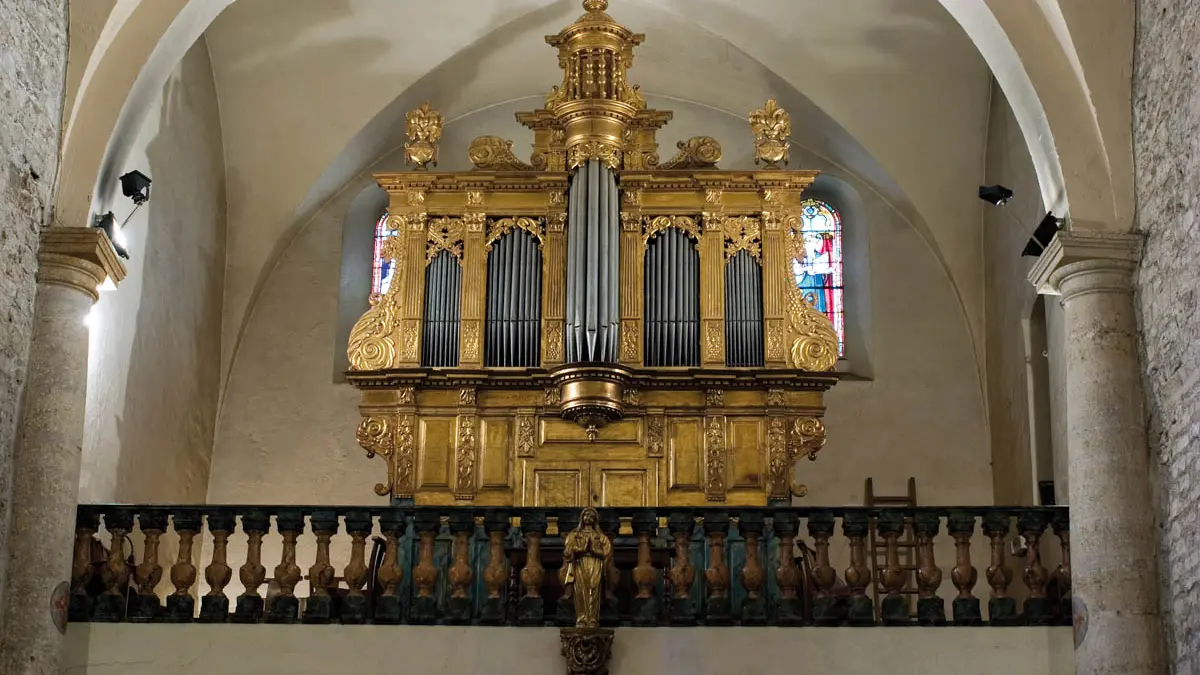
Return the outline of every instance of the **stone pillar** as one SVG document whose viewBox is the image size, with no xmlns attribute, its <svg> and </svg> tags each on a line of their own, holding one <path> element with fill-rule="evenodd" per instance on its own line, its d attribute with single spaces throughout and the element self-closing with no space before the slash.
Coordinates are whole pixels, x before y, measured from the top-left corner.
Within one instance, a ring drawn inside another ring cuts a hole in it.
<svg viewBox="0 0 1200 675">
<path fill-rule="evenodd" d="M 108 276 L 116 284 L 126 273 L 103 232 L 94 228 L 56 227 L 43 230 L 39 255 L 36 304 L 22 414 L 14 448 L 12 519 L 7 582 L 3 608 L 5 629 L 0 638 L 0 673 L 7 675 L 31 675 L 57 672 L 66 618 L 83 440 L 88 338 L 85 317 L 98 296 L 98 287 Z"/>
<path fill-rule="evenodd" d="M 1064 313 L 1070 513 L 1072 576 L 1076 633 L 1075 672 L 1081 675 L 1163 675 L 1167 673 L 1159 613 L 1157 572 L 1156 509 L 1150 484 L 1149 457 L 1133 295 L 1132 276 L 1140 254 L 1140 237 L 1128 234 L 1061 232 L 1041 257 L 1029 276 L 1041 292 L 1060 295 Z"/>
</svg>

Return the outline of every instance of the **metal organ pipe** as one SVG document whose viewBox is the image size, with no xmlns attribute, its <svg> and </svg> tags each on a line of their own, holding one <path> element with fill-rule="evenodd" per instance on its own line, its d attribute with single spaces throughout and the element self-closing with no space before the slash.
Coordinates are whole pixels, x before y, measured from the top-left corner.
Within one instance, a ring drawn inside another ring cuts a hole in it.
<svg viewBox="0 0 1200 675">
<path fill-rule="evenodd" d="M 762 287 L 762 266 L 745 250 L 735 254 L 726 264 L 726 365 L 737 367 L 761 367 L 764 363 Z"/>
<path fill-rule="evenodd" d="M 619 339 L 619 233 L 618 193 L 615 174 L 599 161 L 591 160 L 577 169 L 572 179 L 568 200 L 567 343 L 567 362 L 616 362 Z"/>
<path fill-rule="evenodd" d="M 486 367 L 536 367 L 539 361 L 540 343 L 542 260 L 540 250 L 534 236 L 524 230 L 516 229 L 504 235 L 494 242 L 487 261 L 488 287 L 487 291 L 485 361 Z"/>
<path fill-rule="evenodd" d="M 692 239 L 679 229 L 669 228 L 659 233 L 649 241 L 644 260 L 646 331 L 645 362 L 650 367 L 699 366 L 699 301 L 699 254 Z"/>
<path fill-rule="evenodd" d="M 461 287 L 462 273 L 461 262 L 451 253 L 442 250 L 425 268 L 426 281 L 422 337 L 422 367 L 454 367 L 458 365 L 459 332 L 461 309 Z"/>
</svg>

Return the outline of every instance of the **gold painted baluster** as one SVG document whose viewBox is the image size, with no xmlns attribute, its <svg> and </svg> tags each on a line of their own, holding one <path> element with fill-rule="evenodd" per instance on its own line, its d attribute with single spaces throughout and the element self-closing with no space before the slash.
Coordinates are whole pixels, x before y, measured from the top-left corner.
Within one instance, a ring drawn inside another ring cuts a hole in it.
<svg viewBox="0 0 1200 675">
<path fill-rule="evenodd" d="M 875 624 L 875 615 L 874 604 L 865 592 L 870 581 L 871 573 L 866 564 L 865 541 L 870 525 L 870 517 L 866 511 L 855 510 L 846 512 L 842 520 L 843 534 L 849 539 L 850 553 L 850 563 L 845 573 L 845 581 L 850 590 L 850 596 L 847 602 L 847 624 L 856 626 L 871 625 Z"/>
<path fill-rule="evenodd" d="M 813 537 L 816 552 L 814 566 L 811 572 L 811 580 L 814 588 L 813 607 L 813 622 L 819 626 L 833 626 L 839 623 L 836 598 L 831 594 L 836 578 L 836 572 L 830 564 L 829 555 L 829 541 L 834 532 L 835 518 L 833 511 L 815 511 L 808 517 L 808 532 Z"/>
<path fill-rule="evenodd" d="M 799 516 L 793 511 L 777 511 L 772 514 L 774 532 L 780 539 L 775 577 L 780 589 L 780 596 L 777 609 L 777 622 L 782 626 L 795 626 L 804 624 L 804 607 L 798 591 L 802 582 L 801 573 L 795 562 L 795 542 L 799 525 Z M 832 527 L 832 517 L 829 526 Z"/>
<path fill-rule="evenodd" d="M 877 527 L 879 533 L 885 538 L 886 564 L 881 573 L 881 582 L 887 593 L 881 604 L 882 621 L 886 625 L 906 625 L 910 623 L 909 600 L 900 592 L 906 585 L 908 575 L 906 570 L 901 567 L 899 556 L 898 539 L 905 528 L 904 513 L 896 509 L 884 509 L 879 512 Z"/>
<path fill-rule="evenodd" d="M 303 576 L 296 560 L 297 539 L 304 529 L 304 517 L 301 511 L 288 509 L 281 512 L 276 516 L 277 527 L 283 539 L 283 545 L 280 563 L 274 569 L 274 579 L 279 587 L 279 594 L 274 598 L 268 611 L 268 621 L 274 623 L 293 623 L 298 619 L 299 602 L 295 595 L 295 588 Z"/>
<path fill-rule="evenodd" d="M 1026 565 L 1023 572 L 1023 580 L 1030 592 L 1024 604 L 1026 622 L 1031 625 L 1048 625 L 1053 622 L 1046 590 L 1048 573 L 1041 561 L 1040 542 L 1047 525 L 1047 514 L 1043 511 L 1029 511 L 1021 512 L 1018 521 L 1019 530 L 1027 543 Z"/>
<path fill-rule="evenodd" d="M 179 546 L 176 561 L 170 569 L 170 578 L 175 591 L 166 598 L 166 620 L 173 623 L 190 622 L 194 617 L 195 603 L 190 591 L 197 578 L 197 568 L 193 561 L 193 545 L 195 535 L 200 531 L 201 515 L 196 511 L 181 511 L 174 514 L 173 518 L 174 528 L 179 537 Z"/>
<path fill-rule="evenodd" d="M 990 564 L 986 571 L 986 577 L 992 589 L 992 595 L 988 605 L 989 623 L 993 625 L 1015 625 L 1018 621 L 1015 599 L 1008 596 L 1007 589 L 1012 579 L 1012 572 L 1005 564 L 1005 538 L 1009 531 L 1011 518 L 1007 513 L 997 510 L 987 511 L 984 520 L 984 533 L 990 538 L 991 554 Z"/>
<path fill-rule="evenodd" d="M 765 524 L 762 512 L 745 512 L 739 516 L 738 528 L 745 541 L 745 563 L 741 572 L 741 582 L 747 593 L 742 603 L 741 621 L 743 625 L 767 625 L 766 601 L 760 592 L 765 580 L 765 573 L 760 561 L 760 541 Z"/>
<path fill-rule="evenodd" d="M 944 625 L 946 621 L 944 602 L 936 595 L 944 576 L 935 561 L 934 540 L 940 530 L 941 516 L 931 512 L 920 512 L 915 515 L 913 525 L 918 547 L 918 558 L 917 583 L 918 587 L 917 620 L 920 625 L 935 626 Z"/>
<path fill-rule="evenodd" d="M 1052 525 L 1061 545 L 1061 561 L 1055 571 L 1055 577 L 1058 581 L 1060 594 L 1059 621 L 1064 625 L 1071 625 L 1073 621 L 1073 609 L 1071 575 L 1069 516 L 1065 508 L 1055 512 L 1052 518 Z"/>
<path fill-rule="evenodd" d="M 652 565 L 650 538 L 657 533 L 658 519 L 654 512 L 638 511 L 632 517 L 632 527 L 638 543 L 638 561 L 633 573 L 633 580 L 637 587 L 637 592 L 632 602 L 633 626 L 653 626 L 658 624 L 659 606 L 654 592 L 658 582 L 658 570 Z"/>
<path fill-rule="evenodd" d="M 68 618 L 69 622 L 85 622 L 91 619 L 92 601 L 87 591 L 87 587 L 94 577 L 94 571 L 92 563 L 92 548 L 95 541 L 94 535 L 99 529 L 99 516 L 95 512 L 81 507 L 77 516 L 76 535 L 72 567 L 72 591 L 69 603 Z"/>
<path fill-rule="evenodd" d="M 695 526 L 695 521 L 691 512 L 671 512 L 668 522 L 668 526 L 675 543 L 674 564 L 670 572 L 670 577 L 673 589 L 673 596 L 670 611 L 670 621 L 672 625 L 695 625 L 696 620 L 694 607 L 691 595 L 696 572 L 690 561 L 689 542 Z"/>
</svg>

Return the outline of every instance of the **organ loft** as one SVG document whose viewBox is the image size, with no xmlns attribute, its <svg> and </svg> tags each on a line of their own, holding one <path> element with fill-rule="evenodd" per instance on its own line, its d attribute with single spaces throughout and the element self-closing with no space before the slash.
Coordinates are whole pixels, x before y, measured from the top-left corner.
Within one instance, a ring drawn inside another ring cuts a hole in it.
<svg viewBox="0 0 1200 675">
<path fill-rule="evenodd" d="M 655 135 L 673 119 L 671 111 L 651 109 L 627 76 L 644 35 L 631 32 L 606 14 L 608 0 L 584 0 L 585 14 L 546 41 L 557 50 L 563 80 L 550 88 L 543 107 L 516 116 L 534 135 L 532 156 L 524 162 L 502 136 L 480 136 L 467 148 L 473 171 L 435 172 L 443 118 L 429 103 L 408 114 L 406 156 L 414 170 L 374 176 L 390 197 L 382 256 L 391 269 L 391 282 L 356 323 L 349 341 L 350 380 L 361 392 L 357 440 L 386 464 L 386 478 L 374 490 L 398 503 L 565 507 L 756 505 L 787 502 L 807 491 L 795 478 L 798 458 L 815 459 L 825 442 L 823 393 L 837 382 L 838 337 L 832 324 L 795 283 L 792 262 L 802 255 L 801 196 L 817 172 L 788 168 L 790 117 L 772 101 L 748 115 L 747 143 L 754 142 L 757 171 L 723 171 L 719 143 L 704 135 L 679 142 L 675 155 L 663 160 Z"/>
</svg>

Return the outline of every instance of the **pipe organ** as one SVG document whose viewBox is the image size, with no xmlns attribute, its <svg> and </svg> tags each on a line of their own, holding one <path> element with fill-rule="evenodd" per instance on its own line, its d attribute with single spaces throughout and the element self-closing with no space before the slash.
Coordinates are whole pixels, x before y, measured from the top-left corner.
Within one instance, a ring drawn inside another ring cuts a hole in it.
<svg viewBox="0 0 1200 675">
<path fill-rule="evenodd" d="M 525 163 L 500 136 L 480 136 L 467 149 L 474 171 L 434 172 L 443 118 L 428 103 L 408 115 L 406 155 L 414 170 L 375 176 L 390 198 L 383 255 L 396 265 L 392 283 L 355 325 L 348 346 L 351 382 L 362 391 L 356 440 L 386 463 L 386 478 L 374 490 L 397 501 L 437 505 L 614 506 L 762 505 L 804 495 L 794 478 L 796 458 L 814 458 L 825 442 L 823 392 L 836 383 L 838 344 L 831 322 L 797 288 L 790 268 L 800 242 L 800 197 L 817 172 L 786 169 L 790 120 L 773 101 L 748 116 L 760 170 L 721 170 L 721 145 L 706 136 L 679 142 L 673 158 L 661 160 L 655 134 L 671 120 L 671 112 L 651 109 L 626 74 L 642 39 L 607 15 L 607 0 L 583 0 L 585 14 L 546 42 L 557 49 L 563 81 L 551 88 L 543 107 L 516 117 L 534 132 L 533 155 Z"/>
</svg>

